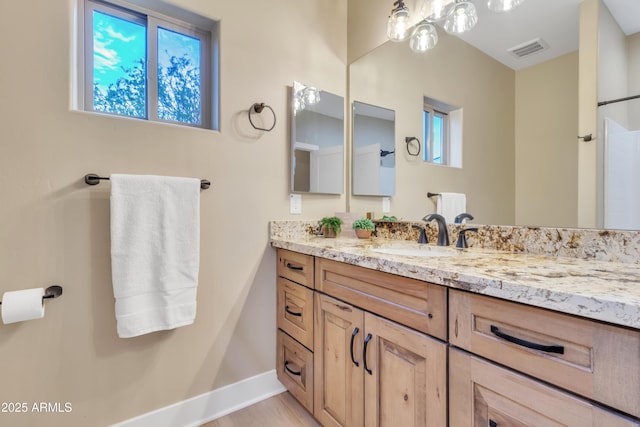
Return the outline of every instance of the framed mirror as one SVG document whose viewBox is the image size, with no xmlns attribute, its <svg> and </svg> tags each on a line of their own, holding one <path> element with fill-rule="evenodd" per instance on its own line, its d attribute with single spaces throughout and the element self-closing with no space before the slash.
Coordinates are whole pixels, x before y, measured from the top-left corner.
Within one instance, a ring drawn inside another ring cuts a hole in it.
<svg viewBox="0 0 640 427">
<path fill-rule="evenodd" d="M 344 98 L 339 96 L 295 81 L 292 88 L 291 109 L 291 191 L 298 193 L 343 194 L 344 189 Z"/>
<path fill-rule="evenodd" d="M 395 194 L 395 168 L 396 164 L 395 145 L 395 111 L 385 108 L 360 102 L 353 101 L 353 166 L 353 183 L 352 194 L 366 196 L 391 196 Z"/>
</svg>

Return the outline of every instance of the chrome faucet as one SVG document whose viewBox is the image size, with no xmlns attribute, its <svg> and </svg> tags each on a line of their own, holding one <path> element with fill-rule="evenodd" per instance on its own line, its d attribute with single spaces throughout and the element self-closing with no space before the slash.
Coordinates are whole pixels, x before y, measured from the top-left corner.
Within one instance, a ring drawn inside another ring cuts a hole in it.
<svg viewBox="0 0 640 427">
<path fill-rule="evenodd" d="M 422 221 L 428 222 L 436 219 L 438 226 L 438 233 L 437 246 L 449 246 L 449 238 L 447 226 L 445 219 L 442 215 L 434 214 L 436 213 L 425 216 Z"/>
</svg>

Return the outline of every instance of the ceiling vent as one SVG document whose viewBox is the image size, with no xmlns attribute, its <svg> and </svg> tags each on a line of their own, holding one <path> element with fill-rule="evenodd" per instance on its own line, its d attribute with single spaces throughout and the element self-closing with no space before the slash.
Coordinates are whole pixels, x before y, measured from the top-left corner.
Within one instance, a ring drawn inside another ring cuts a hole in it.
<svg viewBox="0 0 640 427">
<path fill-rule="evenodd" d="M 549 45 L 545 41 L 540 38 L 535 39 L 530 41 L 508 49 L 511 54 L 518 58 L 524 58 L 542 51 L 548 49 Z"/>
</svg>

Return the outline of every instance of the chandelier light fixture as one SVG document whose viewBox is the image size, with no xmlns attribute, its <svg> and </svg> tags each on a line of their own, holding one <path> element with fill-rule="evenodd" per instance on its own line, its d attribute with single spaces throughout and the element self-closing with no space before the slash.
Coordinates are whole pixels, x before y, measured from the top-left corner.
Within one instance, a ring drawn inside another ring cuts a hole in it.
<svg viewBox="0 0 640 427">
<path fill-rule="evenodd" d="M 387 26 L 387 35 L 388 39 L 395 42 L 399 42 L 404 40 L 408 37 L 409 23 L 409 11 L 403 0 L 398 0 L 394 2 L 394 9 L 392 9 Z"/>
<path fill-rule="evenodd" d="M 422 0 L 419 12 L 423 19 L 409 33 L 409 23 L 410 19 L 409 10 L 402 0 L 395 0 L 387 25 L 387 36 L 389 40 L 396 42 L 404 41 L 410 35 L 410 48 L 415 52 L 425 52 L 435 47 L 438 42 L 438 36 L 435 24 L 439 23 L 449 34 L 461 34 L 469 31 L 474 28 L 478 20 L 477 10 L 472 0 Z M 525 0 L 484 0 L 490 11 L 500 13 L 509 11 L 522 4 Z"/>
<path fill-rule="evenodd" d="M 488 0 L 487 6 L 491 11 L 499 13 L 503 12 L 507 12 L 515 8 L 521 4 L 525 0 Z"/>
</svg>

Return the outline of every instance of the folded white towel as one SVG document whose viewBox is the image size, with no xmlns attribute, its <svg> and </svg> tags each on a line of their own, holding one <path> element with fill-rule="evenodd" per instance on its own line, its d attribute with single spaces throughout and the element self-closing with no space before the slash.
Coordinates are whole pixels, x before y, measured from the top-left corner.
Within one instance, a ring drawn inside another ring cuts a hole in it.
<svg viewBox="0 0 640 427">
<path fill-rule="evenodd" d="M 171 329 L 193 323 L 196 312 L 196 292 L 198 281 L 199 266 L 200 180 L 192 178 L 113 174 L 111 178 L 111 250 L 112 274 L 118 335 L 123 339 L 161 330 Z"/>
<path fill-rule="evenodd" d="M 442 192 L 437 199 L 437 213 L 443 216 L 447 223 L 453 223 L 457 215 L 466 212 L 466 195 L 462 193 L 452 193 Z"/>
</svg>

